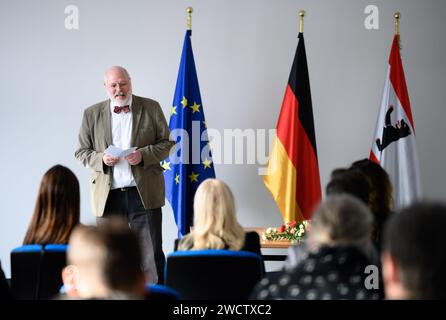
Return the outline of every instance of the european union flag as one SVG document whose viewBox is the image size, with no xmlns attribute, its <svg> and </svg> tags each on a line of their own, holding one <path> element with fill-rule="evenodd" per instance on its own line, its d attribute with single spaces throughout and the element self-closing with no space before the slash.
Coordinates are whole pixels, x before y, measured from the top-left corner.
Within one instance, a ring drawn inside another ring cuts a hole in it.
<svg viewBox="0 0 446 320">
<path fill-rule="evenodd" d="M 207 135 L 205 118 L 200 93 L 191 43 L 191 30 L 187 30 L 185 37 L 177 81 L 173 103 L 171 108 L 169 126 L 171 133 L 171 138 L 177 142 L 168 159 L 162 162 L 166 187 L 166 196 L 172 207 L 177 225 L 179 238 L 188 233 L 193 222 L 193 202 L 196 190 L 201 182 L 208 178 L 215 178 L 214 168 Z"/>
</svg>

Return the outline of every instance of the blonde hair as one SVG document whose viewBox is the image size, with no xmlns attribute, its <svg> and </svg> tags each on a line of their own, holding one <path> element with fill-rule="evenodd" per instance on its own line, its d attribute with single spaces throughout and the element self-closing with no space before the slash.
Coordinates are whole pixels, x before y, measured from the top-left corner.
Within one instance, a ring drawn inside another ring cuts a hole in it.
<svg viewBox="0 0 446 320">
<path fill-rule="evenodd" d="M 197 189 L 194 200 L 194 224 L 193 231 L 181 239 L 179 246 L 179 250 L 223 249 L 239 250 L 243 247 L 245 239 L 245 233 L 242 226 L 237 222 L 234 198 L 230 189 L 223 181 L 215 179 L 206 179 Z"/>
</svg>

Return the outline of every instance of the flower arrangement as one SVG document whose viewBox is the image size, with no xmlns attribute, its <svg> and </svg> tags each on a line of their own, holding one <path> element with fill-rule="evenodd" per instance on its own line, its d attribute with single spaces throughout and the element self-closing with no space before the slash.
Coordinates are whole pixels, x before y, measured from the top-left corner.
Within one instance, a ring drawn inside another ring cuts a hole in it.
<svg viewBox="0 0 446 320">
<path fill-rule="evenodd" d="M 262 235 L 262 239 L 265 240 L 275 241 L 280 240 L 287 240 L 293 242 L 299 242 L 303 238 L 304 238 L 306 234 L 309 227 L 310 221 L 306 220 L 299 222 L 293 220 L 283 225 L 279 228 L 267 228 L 265 232 Z"/>
</svg>

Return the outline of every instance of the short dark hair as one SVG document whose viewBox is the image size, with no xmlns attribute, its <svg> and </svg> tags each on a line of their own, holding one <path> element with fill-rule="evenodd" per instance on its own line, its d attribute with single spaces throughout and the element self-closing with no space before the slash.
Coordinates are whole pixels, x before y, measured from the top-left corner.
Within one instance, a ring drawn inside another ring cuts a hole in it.
<svg viewBox="0 0 446 320">
<path fill-rule="evenodd" d="M 446 205 L 439 203 L 419 203 L 409 207 L 394 215 L 390 218 L 386 227 L 384 237 L 384 251 L 388 252 L 393 258 L 401 275 L 401 280 L 402 284 L 409 294 L 408 298 L 415 299 L 446 299 L 446 252 L 444 242 L 444 235 L 446 228 Z"/>
<path fill-rule="evenodd" d="M 70 238 L 70 246 L 68 250 L 68 260 L 69 264 L 80 265 L 92 265 L 99 270 L 102 275 L 104 283 L 111 292 L 132 292 L 135 287 L 143 275 L 142 266 L 142 253 L 138 235 L 134 231 L 130 229 L 126 220 L 116 217 L 111 217 L 106 219 L 97 226 L 92 226 L 78 225 L 74 230 Z"/>
<path fill-rule="evenodd" d="M 134 231 L 129 229 L 128 224 L 123 220 L 116 218 L 109 218 L 106 222 L 99 225 L 98 229 L 100 236 L 104 242 L 104 246 L 107 251 L 104 267 L 104 275 L 108 286 L 114 290 L 125 291 L 129 291 L 137 282 L 142 272 L 142 254 L 139 239 L 137 235 Z"/>
<path fill-rule="evenodd" d="M 363 201 L 364 204 L 368 205 L 370 188 L 367 178 L 359 170 L 351 169 L 334 169 L 331 175 L 331 181 L 327 184 L 326 189 L 326 195 L 349 194 Z"/>
</svg>

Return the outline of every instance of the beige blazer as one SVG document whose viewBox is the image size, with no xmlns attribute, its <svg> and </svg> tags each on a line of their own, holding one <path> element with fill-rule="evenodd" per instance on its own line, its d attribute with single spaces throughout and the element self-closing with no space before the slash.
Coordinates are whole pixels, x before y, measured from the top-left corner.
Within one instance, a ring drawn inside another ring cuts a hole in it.
<svg viewBox="0 0 446 320">
<path fill-rule="evenodd" d="M 131 145 L 141 151 L 143 160 L 139 165 L 131 166 L 132 172 L 145 209 L 161 208 L 165 202 L 165 190 L 163 170 L 159 163 L 167 157 L 174 142 L 169 140 L 170 131 L 159 103 L 153 100 L 133 95 L 132 106 L 132 123 Z M 112 183 L 112 173 L 113 167 L 106 166 L 102 160 L 106 148 L 112 144 L 111 119 L 110 100 L 106 100 L 85 109 L 79 135 L 78 145 L 74 155 L 83 165 L 91 169 L 91 202 L 93 213 L 99 217 L 103 215 L 105 205 Z"/>
</svg>

